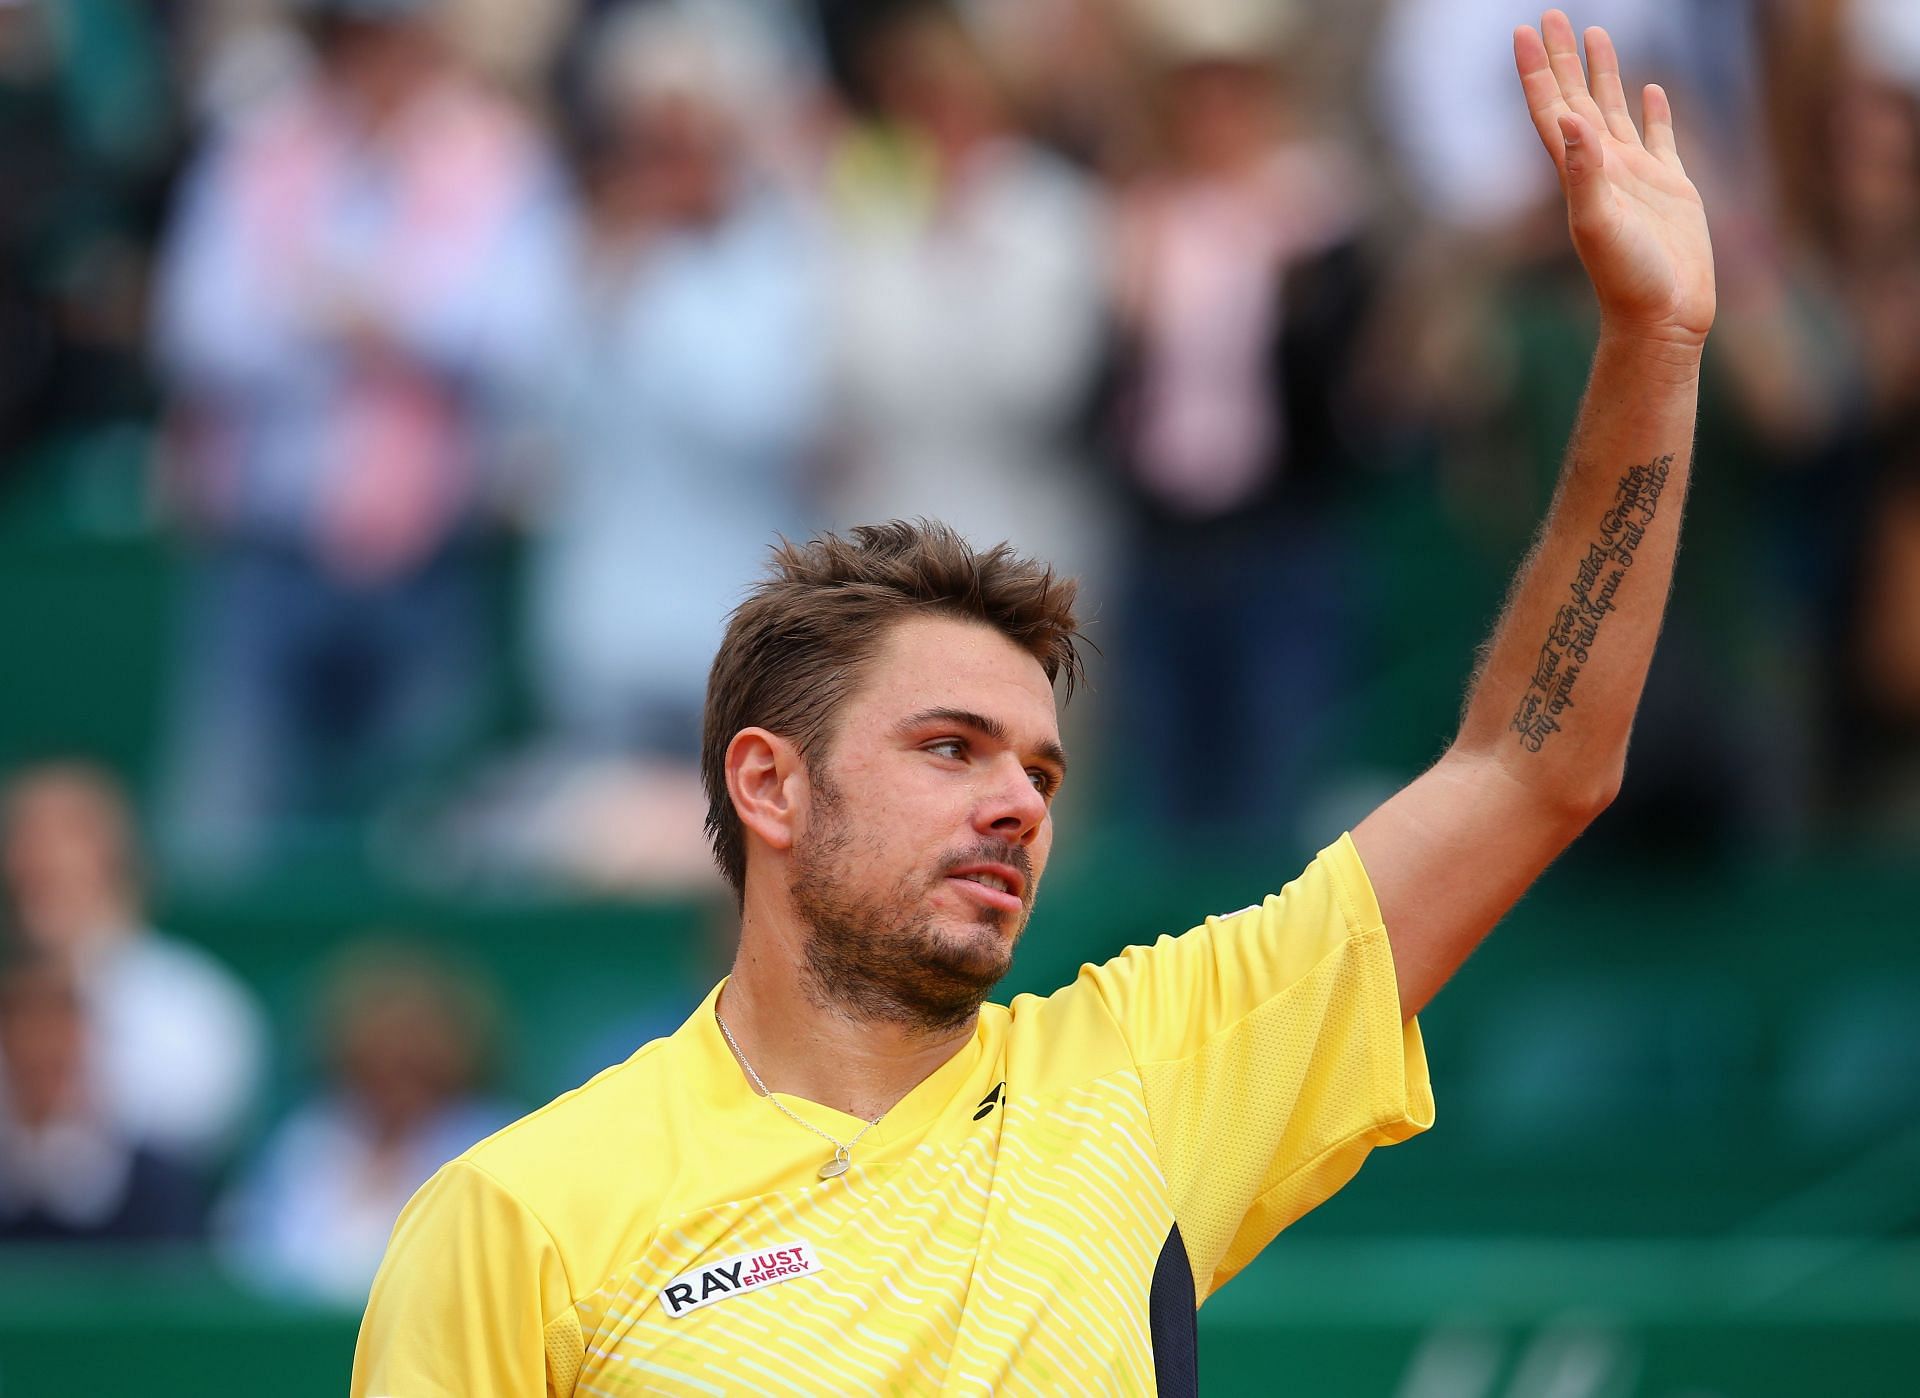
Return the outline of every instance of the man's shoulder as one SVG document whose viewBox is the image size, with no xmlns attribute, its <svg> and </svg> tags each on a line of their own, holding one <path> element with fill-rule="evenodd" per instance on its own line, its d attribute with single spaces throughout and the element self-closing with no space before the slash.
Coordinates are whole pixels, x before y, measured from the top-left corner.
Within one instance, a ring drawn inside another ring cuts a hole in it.
<svg viewBox="0 0 1920 1398">
<path fill-rule="evenodd" d="M 626 1059 L 479 1141 L 456 1159 L 477 1169 L 536 1213 L 583 1192 L 598 1192 L 610 1176 L 631 1184 L 644 1182 L 651 1163 L 660 1160 L 659 1144 L 673 1089 L 672 1039 L 651 1040 Z"/>
</svg>

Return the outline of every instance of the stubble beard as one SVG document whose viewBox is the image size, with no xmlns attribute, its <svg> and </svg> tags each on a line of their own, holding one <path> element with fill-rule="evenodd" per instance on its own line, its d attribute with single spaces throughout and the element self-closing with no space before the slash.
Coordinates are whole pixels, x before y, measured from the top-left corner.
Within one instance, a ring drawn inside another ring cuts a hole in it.
<svg viewBox="0 0 1920 1398">
<path fill-rule="evenodd" d="M 822 772 L 813 777 L 814 810 L 806 838 L 794 846 L 790 894 L 794 910 L 806 928 L 803 985 L 812 1003 L 865 1023 L 891 1024 L 931 1038 L 969 1027 L 990 991 L 1006 975 L 1020 924 L 1009 938 L 1004 930 L 1010 914 L 988 907 L 979 908 L 975 934 L 962 939 L 941 935 L 935 926 L 924 876 L 905 875 L 883 891 L 875 892 L 840 792 Z M 1023 849 L 995 841 L 990 848 L 968 852 L 965 861 L 1004 862 L 1022 871 L 1031 899 L 1031 863 Z"/>
</svg>

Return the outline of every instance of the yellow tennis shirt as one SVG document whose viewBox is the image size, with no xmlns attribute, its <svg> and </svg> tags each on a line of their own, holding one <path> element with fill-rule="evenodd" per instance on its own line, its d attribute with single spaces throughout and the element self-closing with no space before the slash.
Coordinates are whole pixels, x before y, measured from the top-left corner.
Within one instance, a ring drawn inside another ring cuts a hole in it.
<svg viewBox="0 0 1920 1398">
<path fill-rule="evenodd" d="M 755 1096 L 718 1030 L 711 995 L 682 1027 L 450 1162 L 414 1198 L 397 1224 L 361 1328 L 351 1389 L 358 1398 L 489 1398 L 493 1395 L 1098 1393 L 1195 1393 L 1195 1309 L 1282 1229 L 1349 1181 L 1371 1148 L 1403 1140 L 1432 1124 L 1432 1101 L 1418 1025 L 1401 1021 L 1390 949 L 1371 888 L 1351 841 L 1344 837 L 1265 903 L 1090 967 L 1059 993 L 984 1007 L 972 1040 L 903 1099 L 858 1143 L 845 1176 L 818 1177 L 833 1148 Z M 804 1099 L 782 1098 L 798 1114 L 844 1141 L 865 1123 Z"/>
</svg>

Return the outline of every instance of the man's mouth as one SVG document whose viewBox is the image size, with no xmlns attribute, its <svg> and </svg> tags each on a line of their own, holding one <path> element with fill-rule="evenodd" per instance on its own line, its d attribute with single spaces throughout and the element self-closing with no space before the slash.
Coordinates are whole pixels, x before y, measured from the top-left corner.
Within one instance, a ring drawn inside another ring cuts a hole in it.
<svg viewBox="0 0 1920 1398">
<path fill-rule="evenodd" d="M 955 869 L 947 876 L 949 881 L 964 886 L 969 895 L 988 905 L 1002 910 L 1018 912 L 1024 910 L 1025 877 L 1020 871 L 1008 865 L 994 864 L 975 864 Z"/>
</svg>

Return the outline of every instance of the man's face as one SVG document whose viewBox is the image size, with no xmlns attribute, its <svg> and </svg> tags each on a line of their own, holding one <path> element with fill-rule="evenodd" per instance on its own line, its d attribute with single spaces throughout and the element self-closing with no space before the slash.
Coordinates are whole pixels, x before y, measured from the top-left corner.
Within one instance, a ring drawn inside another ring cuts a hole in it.
<svg viewBox="0 0 1920 1398">
<path fill-rule="evenodd" d="M 10 797 L 0 835 L 0 883 L 24 941 L 50 951 L 73 951 L 102 930 L 102 919 L 114 916 L 124 895 L 125 832 L 108 800 L 84 782 L 59 775 L 33 779 Z"/>
<path fill-rule="evenodd" d="M 933 617 L 896 624 L 841 714 L 825 750 L 809 762 L 810 796 L 790 865 L 790 895 L 808 931 L 808 976 L 814 999 L 866 1018 L 937 1032 L 963 1027 L 1007 970 L 1053 840 L 1050 803 L 1065 773 L 1053 694 L 1043 669 L 1031 655 L 987 625 Z"/>
</svg>

